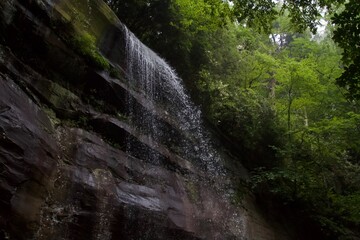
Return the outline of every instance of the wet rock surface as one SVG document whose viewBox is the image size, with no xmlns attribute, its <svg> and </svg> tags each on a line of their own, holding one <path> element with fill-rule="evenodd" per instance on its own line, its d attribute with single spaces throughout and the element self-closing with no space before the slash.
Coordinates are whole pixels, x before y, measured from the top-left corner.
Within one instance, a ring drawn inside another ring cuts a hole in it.
<svg viewBox="0 0 360 240">
<path fill-rule="evenodd" d="M 144 96 L 126 84 L 122 69 L 126 66 L 124 58 L 124 43 L 121 26 L 102 1 L 5 0 L 0 3 L 0 239 L 159 239 L 287 239 L 287 234 L 279 228 L 268 222 L 257 209 L 252 198 L 246 198 L 240 203 L 235 204 L 231 195 L 233 186 L 228 176 L 211 177 L 199 164 L 176 152 L 177 137 L 183 133 L 166 111 L 146 100 Z M 74 28 L 70 11 L 74 6 L 82 13 L 94 16 L 92 30 L 98 40 L 97 44 L 102 53 L 119 71 L 119 76 L 115 78 L 95 67 L 85 57 L 80 55 L 68 43 Z M 130 98 L 140 112 L 148 112 L 169 132 L 173 132 L 173 140 L 158 142 L 147 135 L 146 126 L 141 126 L 141 121 L 129 119 L 126 105 Z M 81 5 L 91 4 L 92 13 L 82 11 Z M 147 153 L 158 156 L 156 162 L 148 158 Z"/>
</svg>

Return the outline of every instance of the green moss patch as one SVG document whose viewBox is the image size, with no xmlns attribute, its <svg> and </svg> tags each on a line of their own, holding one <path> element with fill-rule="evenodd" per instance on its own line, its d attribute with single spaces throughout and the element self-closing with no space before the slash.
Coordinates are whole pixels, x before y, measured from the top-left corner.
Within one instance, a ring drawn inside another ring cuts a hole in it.
<svg viewBox="0 0 360 240">
<path fill-rule="evenodd" d="M 106 70 L 110 70 L 110 65 L 108 61 L 101 55 L 97 47 L 96 46 L 96 38 L 90 34 L 86 32 L 80 32 L 82 33 L 77 33 L 74 37 L 72 41 L 72 45 L 73 45 L 75 50 L 81 54 L 84 57 L 92 64 L 99 68 Z"/>
</svg>

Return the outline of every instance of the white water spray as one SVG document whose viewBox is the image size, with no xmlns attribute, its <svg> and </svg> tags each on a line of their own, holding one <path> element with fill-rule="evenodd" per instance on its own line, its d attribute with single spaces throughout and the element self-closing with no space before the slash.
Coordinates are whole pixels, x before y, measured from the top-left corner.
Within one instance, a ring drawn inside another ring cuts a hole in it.
<svg viewBox="0 0 360 240">
<path fill-rule="evenodd" d="M 170 66 L 160 57 L 138 39 L 123 25 L 125 35 L 127 64 L 126 69 L 128 83 L 135 91 L 142 92 L 149 101 L 163 109 L 165 113 L 170 115 L 175 121 L 180 131 L 185 133 L 188 137 L 177 143 L 181 146 L 186 156 L 193 156 L 193 160 L 205 166 L 206 170 L 218 174 L 223 173 L 223 170 L 218 163 L 220 158 L 210 143 L 209 139 L 202 126 L 201 116 L 201 112 L 191 101 L 185 91 L 181 80 Z M 143 120 L 142 125 L 151 130 L 151 135 L 155 142 L 161 141 L 161 138 L 166 135 L 158 124 L 158 122 L 151 113 L 143 113 L 142 116 L 135 116 Z M 133 103 L 129 102 L 130 108 Z M 130 110 L 130 114 L 135 111 Z"/>
</svg>

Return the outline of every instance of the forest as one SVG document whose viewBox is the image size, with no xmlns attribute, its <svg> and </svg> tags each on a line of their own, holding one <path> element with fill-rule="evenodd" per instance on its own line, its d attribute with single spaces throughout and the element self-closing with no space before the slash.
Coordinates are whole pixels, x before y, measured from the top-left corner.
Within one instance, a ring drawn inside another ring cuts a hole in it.
<svg viewBox="0 0 360 240">
<path fill-rule="evenodd" d="M 196 102 L 201 106 L 208 124 L 219 131 L 228 141 L 228 149 L 251 171 L 251 177 L 245 184 L 258 198 L 266 210 L 277 209 L 285 219 L 291 219 L 304 229 L 321 239 L 358 239 L 360 222 L 360 95 L 360 2 L 356 0 L 284 0 L 280 1 L 262 0 L 236 0 L 232 1 L 212 0 L 106 0 L 108 4 L 125 24 L 146 44 L 169 62 L 183 79 Z"/>
</svg>

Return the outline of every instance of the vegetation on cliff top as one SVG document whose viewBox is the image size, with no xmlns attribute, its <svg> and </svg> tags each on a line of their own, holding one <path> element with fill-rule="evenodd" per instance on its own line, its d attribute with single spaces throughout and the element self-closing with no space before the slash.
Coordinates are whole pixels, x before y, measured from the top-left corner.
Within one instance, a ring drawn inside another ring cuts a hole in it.
<svg viewBox="0 0 360 240">
<path fill-rule="evenodd" d="M 309 239 L 349 239 L 359 234 L 360 220 L 360 144 L 359 79 L 359 34 L 360 4 L 356 0 L 284 1 L 279 3 L 269 0 L 237 0 L 230 3 L 218 0 L 201 0 L 197 1 L 181 0 L 130 0 L 126 1 L 108 0 L 109 4 L 125 24 L 143 41 L 168 60 L 177 70 L 192 90 L 198 94 L 197 101 L 203 106 L 206 116 L 215 127 L 221 130 L 234 145 L 233 151 L 253 173 L 249 184 L 254 192 L 263 199 L 267 199 L 263 204 L 282 210 L 288 219 L 295 218 L 303 232 L 311 231 L 312 236 L 303 236 Z M 315 35 L 317 28 L 325 19 L 329 22 Z"/>
</svg>

